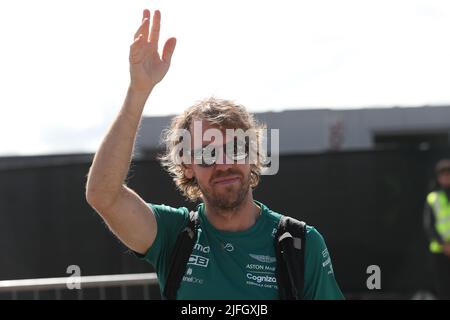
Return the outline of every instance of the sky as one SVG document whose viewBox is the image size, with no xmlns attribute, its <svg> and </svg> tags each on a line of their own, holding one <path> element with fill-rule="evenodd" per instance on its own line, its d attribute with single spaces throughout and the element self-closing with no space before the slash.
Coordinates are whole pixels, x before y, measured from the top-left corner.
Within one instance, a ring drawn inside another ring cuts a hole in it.
<svg viewBox="0 0 450 320">
<path fill-rule="evenodd" d="M 7 0 L 0 3 L 0 156 L 95 152 L 123 103 L 129 81 L 128 52 L 135 32 L 141 21 L 143 8 L 162 12 L 161 42 L 172 36 L 177 37 L 177 44 L 169 72 L 153 91 L 145 107 L 144 116 L 176 115 L 197 101 L 212 95 L 242 103 L 252 112 L 321 108 L 344 109 L 403 106 L 450 105 L 449 77 L 450 73 L 450 1 L 420 0 L 335 1 L 317 0 L 311 1 L 291 0 L 166 0 L 162 1 L 126 0 Z"/>
</svg>

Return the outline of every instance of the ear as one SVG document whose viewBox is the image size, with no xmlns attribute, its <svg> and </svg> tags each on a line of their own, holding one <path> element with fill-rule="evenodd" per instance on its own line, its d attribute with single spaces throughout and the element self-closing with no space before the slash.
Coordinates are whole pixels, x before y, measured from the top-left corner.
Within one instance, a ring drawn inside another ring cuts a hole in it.
<svg viewBox="0 0 450 320">
<path fill-rule="evenodd" d="M 192 164 L 185 164 L 183 165 L 184 169 L 184 173 L 185 177 L 189 178 L 187 179 L 192 179 L 194 176 L 194 172 L 192 168 Z"/>
</svg>

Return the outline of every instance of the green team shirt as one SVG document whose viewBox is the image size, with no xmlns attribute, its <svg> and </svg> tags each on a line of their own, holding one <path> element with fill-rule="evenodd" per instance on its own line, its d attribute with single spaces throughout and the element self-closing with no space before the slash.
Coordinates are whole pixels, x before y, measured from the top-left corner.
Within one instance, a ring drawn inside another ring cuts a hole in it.
<svg viewBox="0 0 450 320">
<path fill-rule="evenodd" d="M 278 293 L 275 272 L 276 261 L 274 243 L 274 238 L 281 215 L 271 210 L 260 202 L 254 201 L 261 209 L 261 213 L 254 225 L 247 230 L 239 232 L 230 232 L 218 230 L 208 222 L 204 210 L 204 203 L 198 206 L 200 225 L 198 229 L 198 237 L 177 294 L 177 299 L 225 299 L 229 300 L 246 299 L 278 299 Z M 335 279 L 331 259 L 322 236 L 313 226 L 307 226 L 306 233 L 304 299 L 344 299 Z M 154 242 L 145 255 L 139 256 L 153 265 L 157 274 L 161 291 L 163 291 L 170 261 L 170 256 L 175 244 L 178 235 L 188 222 L 189 216 L 189 211 L 186 207 L 174 208 L 169 206 L 149 204 L 154 212 L 156 218 L 158 231 Z"/>
</svg>

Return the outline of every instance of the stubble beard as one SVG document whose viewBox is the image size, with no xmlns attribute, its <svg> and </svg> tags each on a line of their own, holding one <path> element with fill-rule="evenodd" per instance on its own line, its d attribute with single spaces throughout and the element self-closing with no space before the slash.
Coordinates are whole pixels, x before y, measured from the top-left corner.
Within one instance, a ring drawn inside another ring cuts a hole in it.
<svg viewBox="0 0 450 320">
<path fill-rule="evenodd" d="M 241 175 L 241 179 L 237 186 L 234 184 L 223 187 L 217 186 L 212 186 L 208 188 L 203 187 L 199 184 L 200 189 L 203 195 L 211 206 L 215 208 L 219 211 L 228 211 L 233 210 L 239 208 L 243 204 L 247 197 L 249 193 L 250 185 L 250 173 L 246 178 Z"/>
</svg>

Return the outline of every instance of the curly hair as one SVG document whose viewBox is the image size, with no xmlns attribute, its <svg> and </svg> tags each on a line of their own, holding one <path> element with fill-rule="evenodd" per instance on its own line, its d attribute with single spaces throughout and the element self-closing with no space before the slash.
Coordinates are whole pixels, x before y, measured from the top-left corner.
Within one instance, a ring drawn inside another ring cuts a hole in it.
<svg viewBox="0 0 450 320">
<path fill-rule="evenodd" d="M 231 101 L 210 97 L 195 104 L 187 109 L 181 114 L 173 118 L 169 127 L 162 132 L 162 141 L 165 146 L 165 153 L 158 157 L 162 166 L 172 177 L 177 187 L 187 199 L 194 202 L 203 196 L 194 176 L 191 180 L 184 175 L 185 166 L 177 160 L 179 157 L 177 145 L 182 142 L 179 134 L 180 130 L 189 130 L 194 121 L 199 120 L 205 120 L 210 123 L 216 125 L 222 129 L 241 129 L 245 131 L 250 130 L 255 133 L 256 141 L 251 142 L 253 146 L 257 143 L 259 144 L 262 138 L 262 132 L 267 126 L 256 121 L 252 114 L 248 113 L 244 106 L 235 103 Z M 265 160 L 265 155 L 258 150 L 256 153 L 257 157 L 256 162 L 250 164 L 250 185 L 253 189 L 258 185 Z"/>
</svg>

